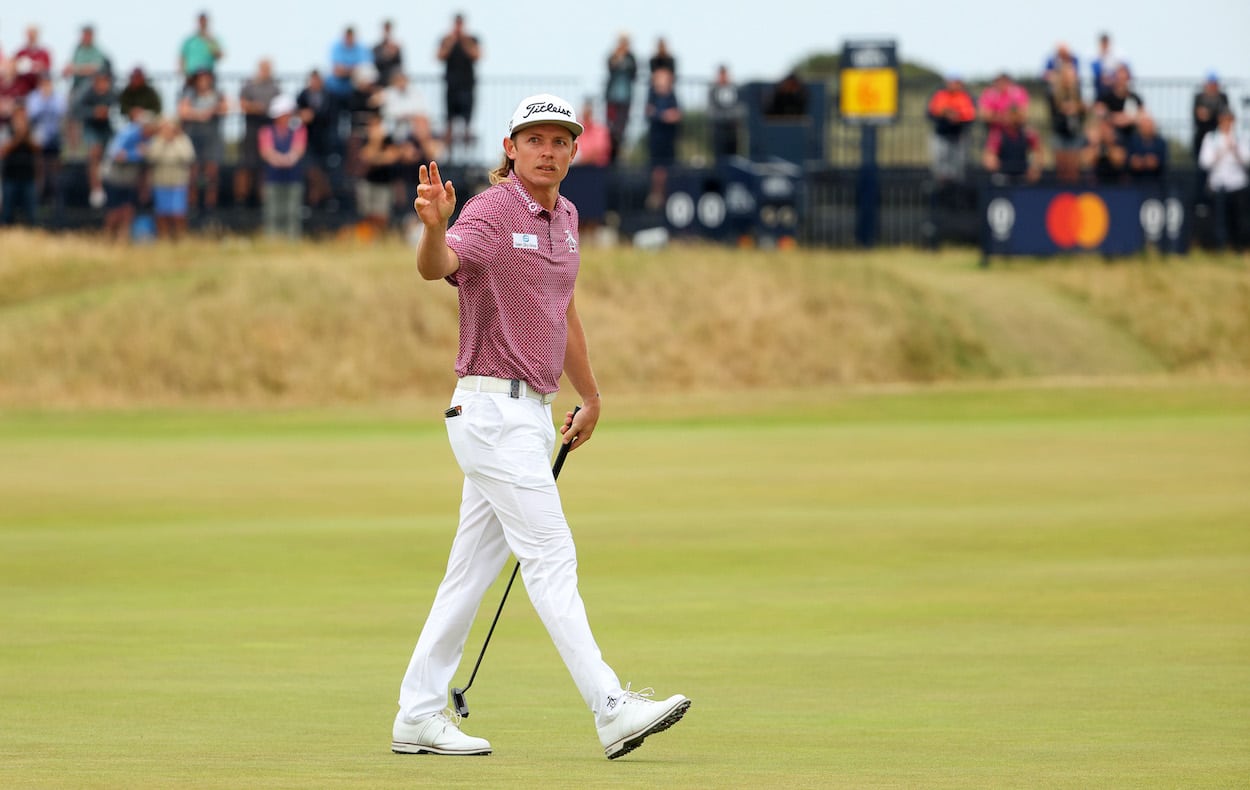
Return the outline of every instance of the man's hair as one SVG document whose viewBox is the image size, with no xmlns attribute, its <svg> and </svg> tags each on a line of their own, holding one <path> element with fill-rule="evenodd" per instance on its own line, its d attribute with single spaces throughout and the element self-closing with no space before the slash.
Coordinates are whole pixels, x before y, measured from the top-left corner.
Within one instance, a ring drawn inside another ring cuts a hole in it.
<svg viewBox="0 0 1250 790">
<path fill-rule="evenodd" d="M 503 155 L 503 160 L 499 166 L 489 172 L 488 177 L 489 182 L 492 186 L 505 181 L 509 180 L 513 170 L 513 161 L 505 152 Z"/>
</svg>

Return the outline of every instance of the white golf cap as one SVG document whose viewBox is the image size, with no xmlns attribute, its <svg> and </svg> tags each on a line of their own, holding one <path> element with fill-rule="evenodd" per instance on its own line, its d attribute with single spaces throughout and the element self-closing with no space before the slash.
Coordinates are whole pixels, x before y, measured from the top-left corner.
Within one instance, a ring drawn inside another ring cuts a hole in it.
<svg viewBox="0 0 1250 790">
<path fill-rule="evenodd" d="M 293 113 L 297 109 L 296 100 L 287 94 L 280 94 L 272 99 L 269 105 L 268 113 L 271 118 L 277 118 L 281 116 Z"/>
<path fill-rule="evenodd" d="M 583 126 L 577 121 L 576 114 L 571 104 L 556 96 L 549 94 L 538 94 L 526 98 L 518 105 L 509 122 L 509 137 L 526 127 L 546 123 L 557 124 L 569 130 L 575 137 L 583 134 Z"/>
</svg>

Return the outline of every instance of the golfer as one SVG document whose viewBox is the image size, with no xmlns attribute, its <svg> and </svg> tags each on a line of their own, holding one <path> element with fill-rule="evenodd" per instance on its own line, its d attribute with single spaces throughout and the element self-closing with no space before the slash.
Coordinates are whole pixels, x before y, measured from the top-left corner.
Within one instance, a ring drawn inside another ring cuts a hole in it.
<svg viewBox="0 0 1250 790">
<path fill-rule="evenodd" d="M 549 463 L 557 440 L 550 406 L 564 372 L 583 400 L 581 410 L 565 414 L 561 440 L 573 449 L 590 441 L 602 406 L 573 292 L 580 262 L 577 209 L 558 193 L 584 131 L 568 101 L 543 93 L 521 101 L 510 120 L 502 164 L 490 174 L 492 186 L 466 203 L 454 227 L 446 227 L 457 203 L 452 181 L 443 182 L 436 162 L 420 166 L 414 208 L 425 228 L 416 253 L 418 270 L 425 280 L 445 279 L 459 291 L 459 351 L 455 367 L 458 382 L 445 417 L 450 444 L 465 477 L 458 526 L 444 575 L 402 682 L 391 750 L 403 754 L 489 755 L 490 742 L 461 732 L 458 717 L 443 708 L 477 609 L 511 553 L 517 557 L 528 594 L 591 713 L 607 758 L 619 757 L 679 720 L 691 703 L 681 694 L 656 702 L 648 690 L 630 691 L 601 657 L 579 593 L 575 547 Z"/>
</svg>

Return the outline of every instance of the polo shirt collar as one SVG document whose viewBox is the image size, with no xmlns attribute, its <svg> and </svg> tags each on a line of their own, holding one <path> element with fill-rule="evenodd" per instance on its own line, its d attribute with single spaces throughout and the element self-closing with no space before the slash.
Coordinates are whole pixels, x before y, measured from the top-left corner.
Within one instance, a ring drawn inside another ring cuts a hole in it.
<svg viewBox="0 0 1250 790">
<path fill-rule="evenodd" d="M 514 194 L 525 206 L 530 213 L 536 216 L 547 210 L 535 200 L 514 173 L 508 180 Z M 566 198 L 562 195 L 558 195 L 556 205 L 552 213 L 568 213 Z"/>
</svg>

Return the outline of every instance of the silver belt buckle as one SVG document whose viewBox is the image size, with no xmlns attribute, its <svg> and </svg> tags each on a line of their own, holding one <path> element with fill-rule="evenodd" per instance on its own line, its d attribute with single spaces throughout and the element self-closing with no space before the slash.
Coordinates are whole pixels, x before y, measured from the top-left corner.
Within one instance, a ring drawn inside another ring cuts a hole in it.
<svg viewBox="0 0 1250 790">
<path fill-rule="evenodd" d="M 510 390 L 509 394 L 512 399 L 519 399 L 520 395 L 520 380 L 516 379 L 510 379 Z"/>
</svg>

